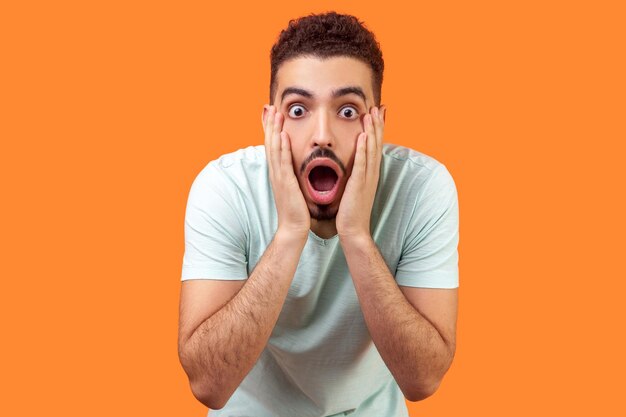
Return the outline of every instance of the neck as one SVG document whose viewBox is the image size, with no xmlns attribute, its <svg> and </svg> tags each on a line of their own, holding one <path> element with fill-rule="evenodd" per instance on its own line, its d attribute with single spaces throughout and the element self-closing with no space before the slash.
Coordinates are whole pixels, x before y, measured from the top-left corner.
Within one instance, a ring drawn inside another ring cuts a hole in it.
<svg viewBox="0 0 626 417">
<path fill-rule="evenodd" d="M 327 220 L 318 220 L 311 218 L 311 231 L 314 232 L 318 236 L 323 239 L 328 239 L 336 235 L 337 233 L 335 219 Z"/>
</svg>

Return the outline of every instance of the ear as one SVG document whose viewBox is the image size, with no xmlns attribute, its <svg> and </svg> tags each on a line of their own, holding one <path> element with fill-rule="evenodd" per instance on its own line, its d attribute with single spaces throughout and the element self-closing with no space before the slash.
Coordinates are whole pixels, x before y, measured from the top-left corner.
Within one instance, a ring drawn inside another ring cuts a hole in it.
<svg viewBox="0 0 626 417">
<path fill-rule="evenodd" d="M 261 116 L 263 128 L 265 129 L 265 123 L 270 106 L 269 104 L 265 104 L 263 107 L 262 113 Z"/>
</svg>

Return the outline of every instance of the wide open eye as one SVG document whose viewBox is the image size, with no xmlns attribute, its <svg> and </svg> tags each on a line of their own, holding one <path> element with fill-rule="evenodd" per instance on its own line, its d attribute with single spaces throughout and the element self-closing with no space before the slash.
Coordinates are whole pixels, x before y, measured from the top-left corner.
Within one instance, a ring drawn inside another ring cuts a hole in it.
<svg viewBox="0 0 626 417">
<path fill-rule="evenodd" d="M 339 113 L 341 117 L 346 118 L 352 120 L 358 119 L 359 115 L 357 108 L 353 106 L 346 106 L 341 109 Z"/>
<path fill-rule="evenodd" d="M 301 105 L 294 105 L 289 108 L 289 109 L 288 113 L 290 118 L 300 118 L 304 116 L 306 109 Z"/>
</svg>

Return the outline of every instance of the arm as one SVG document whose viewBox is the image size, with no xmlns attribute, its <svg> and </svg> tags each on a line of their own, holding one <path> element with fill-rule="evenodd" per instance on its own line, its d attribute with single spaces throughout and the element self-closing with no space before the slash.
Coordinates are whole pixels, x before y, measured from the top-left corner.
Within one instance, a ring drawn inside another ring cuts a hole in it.
<svg viewBox="0 0 626 417">
<path fill-rule="evenodd" d="M 229 301 L 215 296 L 211 286 L 199 293 L 190 284 L 200 281 L 190 281 L 185 283 L 181 292 L 179 345 L 179 355 L 181 363 L 188 376 L 193 394 L 197 399 L 208 407 L 214 409 L 222 408 L 244 378 L 254 366 L 266 344 L 276 323 L 296 269 L 305 240 L 282 233 L 277 233 L 254 270 L 239 292 Z M 203 305 L 219 305 L 227 302 L 223 306 L 197 324 Z"/>
<path fill-rule="evenodd" d="M 181 293 L 179 340 L 179 357 L 182 365 L 189 378 L 192 391 L 198 400 L 210 408 L 217 409 L 222 408 L 258 359 L 267 342 L 276 323 L 286 297 L 310 228 L 310 216 L 294 173 L 289 138 L 285 132 L 281 132 L 283 118 L 273 107 L 265 108 L 263 120 L 265 131 L 265 146 L 270 178 L 278 216 L 278 230 L 256 267 L 244 284 L 211 280 L 184 283 Z M 220 233 L 220 229 L 208 229 L 199 215 L 190 227 L 188 232 L 198 234 L 197 238 L 209 243 L 205 247 L 217 261 L 213 260 L 212 268 L 219 269 L 234 252 L 237 258 L 244 258 L 242 244 L 234 245 L 230 251 L 224 249 L 229 243 L 213 238 Z M 232 216 L 213 220 L 211 224 L 232 220 Z M 189 246 L 191 252 L 195 246 L 192 242 Z M 213 204 L 219 199 L 212 198 Z"/>
<path fill-rule="evenodd" d="M 454 357 L 457 302 L 457 289 L 430 289 L 406 287 L 398 287 L 373 240 L 369 237 L 361 240 L 341 241 L 361 306 L 365 320 L 374 343 L 407 399 L 411 401 L 419 401 L 433 394 L 440 384 Z"/>
<path fill-rule="evenodd" d="M 353 170 L 340 206 L 337 218 L 337 229 L 368 329 L 374 343 L 407 399 L 414 401 L 426 398 L 437 389 L 454 356 L 457 307 L 457 290 L 404 287 L 398 287 L 371 236 L 370 229 L 370 217 L 379 177 L 384 119 L 384 112 L 374 108 L 364 118 L 364 132 L 358 141 Z M 455 218 L 455 204 L 449 213 L 453 216 L 439 215 L 440 210 L 430 217 L 437 220 L 429 226 L 428 239 L 411 237 L 402 268 L 404 275 L 415 273 L 416 268 L 407 266 L 432 262 L 429 256 L 442 251 L 441 242 L 447 242 L 448 265 L 456 259 Z M 440 273 L 431 269 L 420 275 Z M 436 200 L 429 198 L 431 204 Z"/>
</svg>

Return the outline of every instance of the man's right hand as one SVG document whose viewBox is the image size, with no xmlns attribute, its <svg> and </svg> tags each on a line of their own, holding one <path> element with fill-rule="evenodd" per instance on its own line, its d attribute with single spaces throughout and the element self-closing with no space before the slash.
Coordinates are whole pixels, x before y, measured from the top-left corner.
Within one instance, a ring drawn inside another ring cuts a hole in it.
<svg viewBox="0 0 626 417">
<path fill-rule="evenodd" d="M 276 110 L 275 106 L 269 106 L 264 121 L 266 158 L 268 163 L 270 179 L 275 201 L 278 217 L 278 232 L 284 232 L 289 236 L 294 237 L 299 236 L 306 240 L 310 226 L 310 214 L 305 200 L 294 172 L 289 135 L 282 130 L 284 116 Z"/>
</svg>

